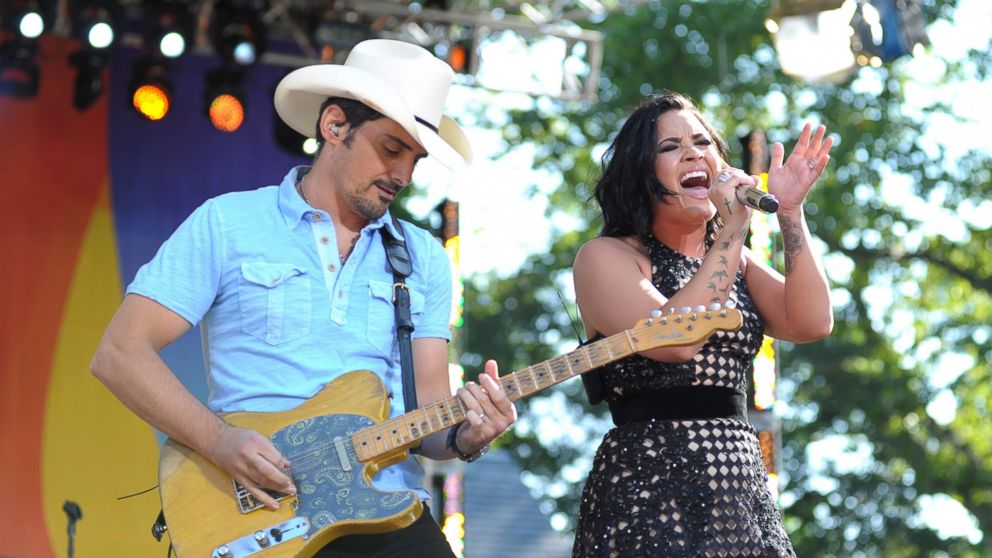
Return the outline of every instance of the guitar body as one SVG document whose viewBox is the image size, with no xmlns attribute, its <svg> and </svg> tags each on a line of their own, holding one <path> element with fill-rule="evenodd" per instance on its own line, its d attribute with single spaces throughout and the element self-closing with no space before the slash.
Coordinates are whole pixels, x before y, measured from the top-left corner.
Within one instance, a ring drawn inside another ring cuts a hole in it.
<svg viewBox="0 0 992 558">
<path fill-rule="evenodd" d="M 221 415 L 228 424 L 257 431 L 268 438 L 291 463 L 291 474 L 299 495 L 280 499 L 280 510 L 261 507 L 243 512 L 255 506 L 249 495 L 240 499 L 231 478 L 207 459 L 171 439 L 163 445 L 159 468 L 160 492 L 170 539 L 178 558 L 202 557 L 233 558 L 250 555 L 262 558 L 310 557 L 329 542 L 346 534 L 390 532 L 413 523 L 423 510 L 415 491 L 384 492 L 371 486 L 371 479 L 380 469 L 407 459 L 405 448 L 364 464 L 358 460 L 350 440 L 352 434 L 389 418 L 388 395 L 379 377 L 365 369 L 340 376 L 299 407 L 284 412 L 264 413 L 243 412 Z M 261 542 L 254 539 L 261 532 Z"/>
</svg>

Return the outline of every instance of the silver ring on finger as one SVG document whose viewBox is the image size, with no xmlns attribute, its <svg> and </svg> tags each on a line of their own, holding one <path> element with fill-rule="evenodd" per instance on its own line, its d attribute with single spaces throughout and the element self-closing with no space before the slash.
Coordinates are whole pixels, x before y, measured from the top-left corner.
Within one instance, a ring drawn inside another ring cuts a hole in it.
<svg viewBox="0 0 992 558">
<path fill-rule="evenodd" d="M 480 420 L 485 421 L 486 419 L 486 415 L 484 412 L 480 412 L 478 413 Z"/>
<path fill-rule="evenodd" d="M 718 182 L 722 183 L 726 182 L 730 179 L 731 175 L 732 174 L 728 171 L 724 171 L 719 174 L 717 178 Z"/>
<path fill-rule="evenodd" d="M 817 160 L 815 158 L 808 160 L 808 166 L 810 169 L 814 169 L 815 168 L 817 164 Z"/>
</svg>

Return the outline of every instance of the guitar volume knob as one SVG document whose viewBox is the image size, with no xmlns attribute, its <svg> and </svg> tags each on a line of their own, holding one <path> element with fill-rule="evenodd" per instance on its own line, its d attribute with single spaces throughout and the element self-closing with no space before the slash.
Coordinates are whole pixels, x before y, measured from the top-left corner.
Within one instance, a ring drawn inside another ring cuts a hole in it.
<svg viewBox="0 0 992 558">
<path fill-rule="evenodd" d="M 263 548 L 267 548 L 270 544 L 270 540 L 267 534 L 263 531 L 258 531 L 254 534 L 254 538 L 259 547 Z"/>
</svg>

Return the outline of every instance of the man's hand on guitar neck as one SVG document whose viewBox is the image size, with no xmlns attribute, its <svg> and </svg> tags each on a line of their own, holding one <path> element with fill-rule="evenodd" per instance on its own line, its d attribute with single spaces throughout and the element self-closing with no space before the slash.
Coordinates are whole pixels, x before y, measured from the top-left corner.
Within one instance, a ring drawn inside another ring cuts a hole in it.
<svg viewBox="0 0 992 558">
<path fill-rule="evenodd" d="M 498 367 L 496 361 L 488 360 L 485 365 L 484 373 L 479 375 L 479 383 L 467 382 L 456 393 L 466 410 L 466 422 L 462 424 L 457 433 L 455 443 L 462 452 L 470 455 L 476 453 L 506 431 L 517 420 L 517 409 L 505 394 L 498 382 Z"/>
<path fill-rule="evenodd" d="M 249 491 L 256 500 L 271 509 L 278 509 L 280 504 L 264 490 L 268 489 L 291 495 L 296 493 L 296 489 L 286 472 L 289 468 L 290 464 L 264 435 L 248 429 L 225 425 L 212 449 L 208 457 Z"/>
</svg>

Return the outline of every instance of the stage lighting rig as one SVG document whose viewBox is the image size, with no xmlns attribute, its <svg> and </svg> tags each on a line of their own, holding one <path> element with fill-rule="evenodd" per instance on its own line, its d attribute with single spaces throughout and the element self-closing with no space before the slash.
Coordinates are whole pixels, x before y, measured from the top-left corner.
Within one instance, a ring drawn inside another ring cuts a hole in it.
<svg viewBox="0 0 992 558">
<path fill-rule="evenodd" d="M 215 6 L 211 22 L 211 39 L 214 50 L 229 64 L 234 63 L 243 66 L 254 64 L 266 50 L 266 31 L 260 15 L 268 9 L 268 2 L 264 0 L 220 0 Z"/>
<path fill-rule="evenodd" d="M 107 53 L 101 49 L 83 48 L 76 51 L 69 56 L 69 63 L 78 70 L 74 85 L 73 105 L 79 110 L 83 111 L 93 104 L 102 93 L 104 88 L 103 71 L 107 61 Z"/>
<path fill-rule="evenodd" d="M 165 60 L 152 57 L 137 60 L 133 66 L 133 73 L 129 88 L 131 93 L 132 105 L 142 116 L 154 121 L 160 120 L 166 116 L 170 107 L 173 87 L 171 82 L 168 78 L 168 66 Z"/>
<path fill-rule="evenodd" d="M 229 133 L 235 132 L 243 123 L 245 116 L 245 97 L 240 86 L 244 76 L 244 69 L 236 67 L 221 67 L 208 72 L 204 100 L 204 107 L 212 125 L 218 130 Z"/>
<path fill-rule="evenodd" d="M 194 31 L 194 18 L 188 0 L 146 0 L 144 15 L 144 40 L 146 47 L 168 58 L 178 58 L 188 49 L 193 39 Z"/>
<path fill-rule="evenodd" d="M 15 38 L 0 45 L 0 94 L 17 98 L 31 98 L 37 95 L 40 78 L 40 69 L 34 59 L 37 52 L 37 42 Z"/>
<path fill-rule="evenodd" d="M 55 11 L 53 1 L 29 0 L 12 0 L 7 2 L 2 14 L 3 27 L 11 30 L 24 39 L 33 40 L 41 36 L 45 31 L 50 29 L 54 20 Z"/>
<path fill-rule="evenodd" d="M 92 49 L 99 50 L 107 50 L 116 43 L 120 30 L 116 27 L 122 20 L 121 10 L 119 5 L 112 0 L 83 0 L 75 2 L 70 2 L 70 16 L 72 23 L 73 35 L 81 40 Z"/>
</svg>

